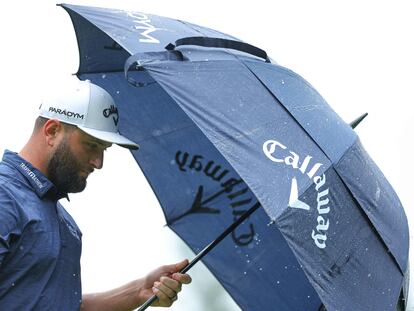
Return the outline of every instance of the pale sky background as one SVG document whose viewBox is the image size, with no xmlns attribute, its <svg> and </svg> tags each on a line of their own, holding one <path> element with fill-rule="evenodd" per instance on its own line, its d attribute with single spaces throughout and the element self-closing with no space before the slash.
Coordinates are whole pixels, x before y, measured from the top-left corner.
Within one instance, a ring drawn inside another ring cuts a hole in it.
<svg viewBox="0 0 414 311">
<path fill-rule="evenodd" d="M 69 3 L 104 7 L 111 7 L 177 18 L 225 32 L 263 49 L 278 63 L 298 73 L 311 83 L 343 119 L 348 123 L 366 111 L 369 117 L 358 127 L 357 131 L 365 147 L 387 177 L 400 197 L 411 222 L 413 217 L 413 183 L 410 178 L 414 175 L 414 113 L 412 108 L 414 101 L 414 46 L 414 8 L 410 1 L 335 1 L 331 0 L 275 1 L 203 1 L 109 1 L 69 1 Z M 179 261 L 183 256 L 182 245 L 171 231 L 166 227 L 162 212 L 151 190 L 129 152 L 114 146 L 106 154 L 104 169 L 93 174 L 89 179 L 87 188 L 83 193 L 71 196 L 71 202 L 62 202 L 75 218 L 83 232 L 83 249 L 82 266 L 84 292 L 98 291 L 112 288 L 142 275 L 161 264 Z M 78 54 L 74 31 L 68 14 L 52 0 L 32 1 L 4 1 L 0 10 L 1 59 L 1 92 L 0 153 L 6 148 L 18 152 L 30 135 L 42 94 L 74 78 L 71 74 L 77 72 Z M 207 310 L 203 296 L 206 272 L 199 264 L 191 274 L 194 280 L 192 285 L 185 288 L 177 303 L 170 310 Z M 221 310 L 238 310 L 224 301 Z"/>
</svg>

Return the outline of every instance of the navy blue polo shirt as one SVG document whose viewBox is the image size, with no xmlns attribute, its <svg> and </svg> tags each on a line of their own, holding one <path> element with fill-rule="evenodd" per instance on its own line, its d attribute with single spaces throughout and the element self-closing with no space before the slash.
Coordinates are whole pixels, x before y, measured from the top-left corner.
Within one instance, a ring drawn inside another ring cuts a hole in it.
<svg viewBox="0 0 414 311">
<path fill-rule="evenodd" d="M 63 196 L 58 194 L 53 184 L 39 171 L 15 153 L 6 151 L 0 164 L 0 310 L 37 310 L 41 311 L 52 310 L 66 311 L 79 310 L 81 302 L 81 279 L 80 275 L 81 233 L 75 222 L 58 201 Z"/>
</svg>

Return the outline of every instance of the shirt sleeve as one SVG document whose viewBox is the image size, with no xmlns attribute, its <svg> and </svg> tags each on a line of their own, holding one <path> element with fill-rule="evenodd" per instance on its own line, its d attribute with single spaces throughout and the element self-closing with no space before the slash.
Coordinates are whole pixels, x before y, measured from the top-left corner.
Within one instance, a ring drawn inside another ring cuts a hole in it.
<svg viewBox="0 0 414 311">
<path fill-rule="evenodd" d="M 19 219 L 15 201 L 9 194 L 6 189 L 0 186 L 0 270 L 5 256 L 8 254 L 13 242 L 18 238 L 21 234 L 18 224 L 19 223 L 18 219 Z"/>
</svg>

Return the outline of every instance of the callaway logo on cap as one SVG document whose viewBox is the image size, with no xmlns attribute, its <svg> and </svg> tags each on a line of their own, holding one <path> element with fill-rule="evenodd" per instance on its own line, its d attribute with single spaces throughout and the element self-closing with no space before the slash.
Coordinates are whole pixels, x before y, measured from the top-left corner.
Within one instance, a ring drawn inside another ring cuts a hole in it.
<svg viewBox="0 0 414 311">
<path fill-rule="evenodd" d="M 57 119 L 65 123 L 75 125 L 81 130 L 94 137 L 107 142 L 114 143 L 126 148 L 133 149 L 138 149 L 138 145 L 120 134 L 118 130 L 118 123 L 119 119 L 118 110 L 110 94 L 100 87 L 87 80 L 81 81 L 73 88 L 65 91 L 54 97 L 43 100 L 39 110 L 39 115 L 49 119 Z"/>
</svg>

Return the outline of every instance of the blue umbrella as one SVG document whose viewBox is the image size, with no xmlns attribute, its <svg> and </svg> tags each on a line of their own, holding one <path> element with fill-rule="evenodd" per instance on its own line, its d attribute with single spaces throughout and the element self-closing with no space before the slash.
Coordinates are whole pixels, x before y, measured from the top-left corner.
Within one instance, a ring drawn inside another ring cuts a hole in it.
<svg viewBox="0 0 414 311">
<path fill-rule="evenodd" d="M 78 78 L 90 80 L 106 89 L 116 100 L 122 120 L 121 133 L 140 144 L 140 150 L 131 152 L 153 189 L 163 209 L 168 226 L 197 253 L 218 236 L 233 222 L 238 220 L 242 224 L 230 228 L 230 235 L 202 259 L 204 263 L 243 310 L 317 311 L 325 306 L 328 310 L 395 310 L 408 264 L 408 228 L 406 216 L 397 196 L 381 172 L 365 151 L 353 129 L 334 112 L 312 86 L 297 74 L 271 61 L 264 51 L 223 33 L 182 21 L 136 12 L 78 6 L 64 4 L 76 31 L 80 55 Z"/>
</svg>

